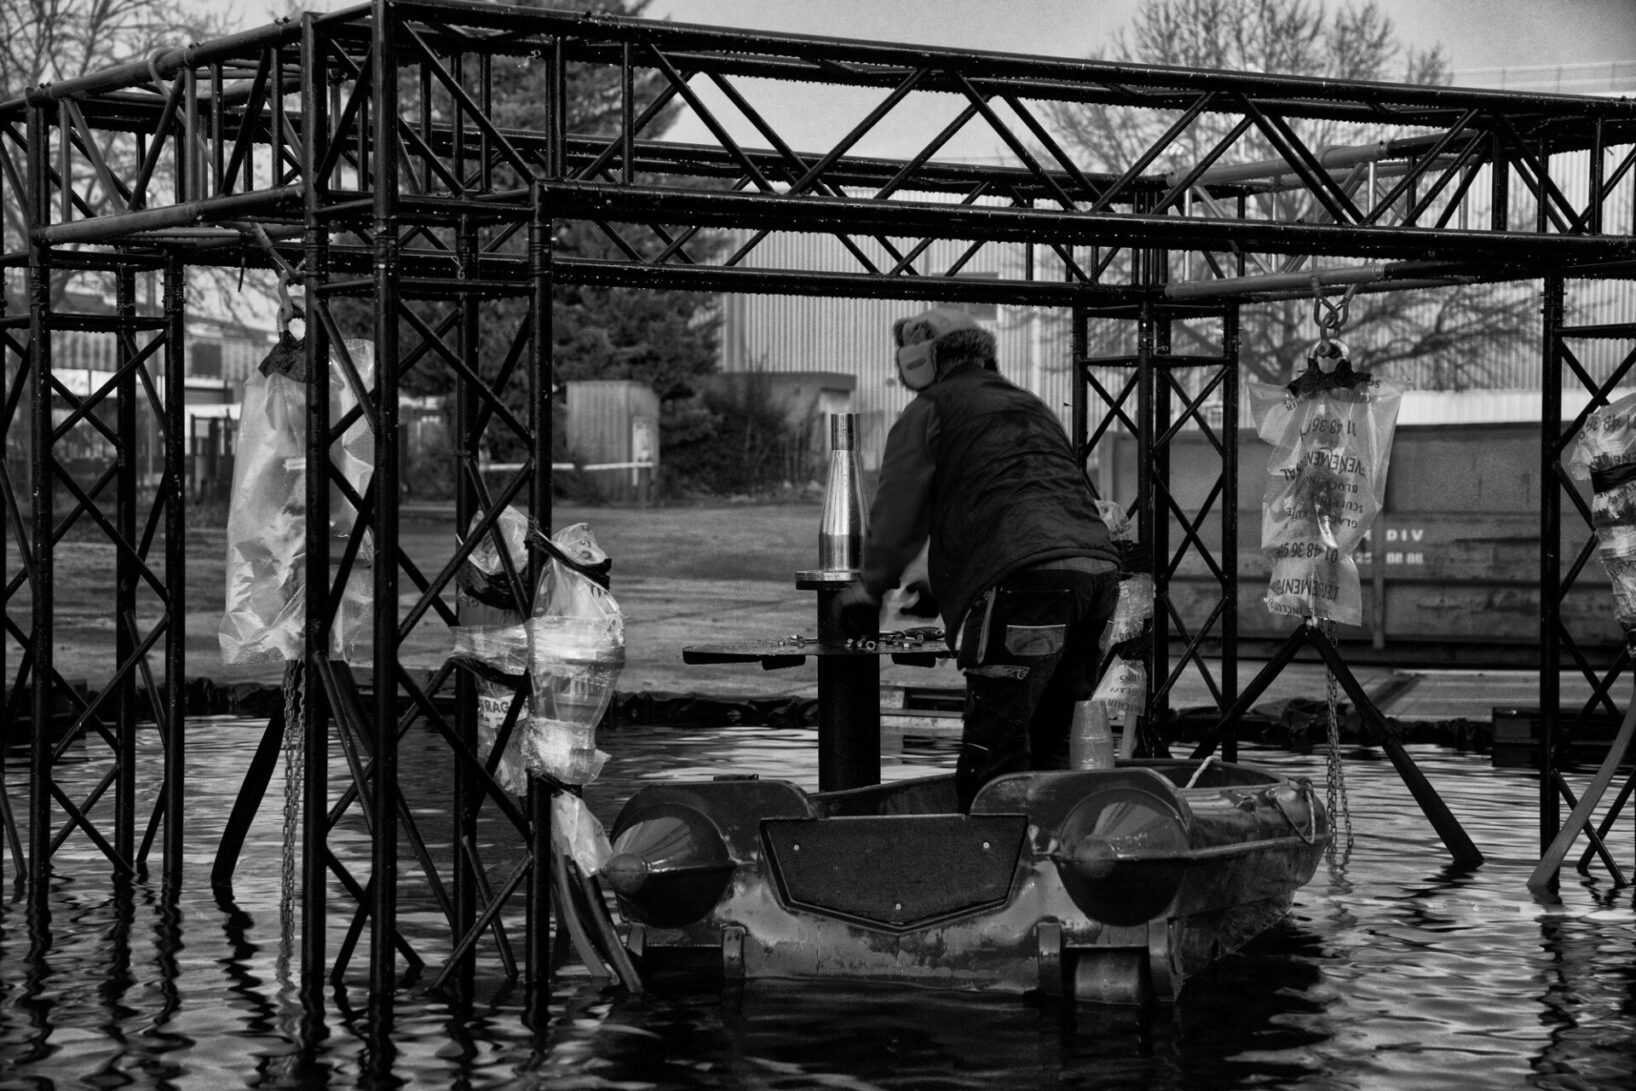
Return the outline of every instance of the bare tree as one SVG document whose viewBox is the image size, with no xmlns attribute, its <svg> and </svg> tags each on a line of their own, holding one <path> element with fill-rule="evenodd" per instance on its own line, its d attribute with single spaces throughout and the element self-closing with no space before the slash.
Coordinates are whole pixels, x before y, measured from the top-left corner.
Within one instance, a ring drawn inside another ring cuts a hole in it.
<svg viewBox="0 0 1636 1091">
<path fill-rule="evenodd" d="M 228 28 L 223 15 L 202 15 L 179 0 L 5 0 L 0 5 L 0 103 L 17 100 L 30 89 L 71 79 L 150 56 L 156 52 L 221 35 Z M 26 237 L 23 212 L 10 185 L 3 205 L 6 247 L 17 248 Z M 100 151 L 117 170 L 135 163 L 122 161 L 132 155 L 134 146 L 104 136 Z M 14 178 L 22 178 L 20 134 L 0 132 L 0 155 L 11 156 Z M 75 189 L 96 209 L 107 201 L 100 188 L 75 179 Z M 58 293 L 66 285 L 58 278 Z"/>
<path fill-rule="evenodd" d="M 1126 30 L 1118 34 L 1101 59 L 1207 70 L 1227 70 L 1315 76 L 1350 81 L 1449 82 L 1449 65 L 1439 45 L 1423 51 L 1405 47 L 1373 0 L 1331 6 L 1324 0 L 1151 0 Z M 1360 295 L 1351 301 L 1345 337 L 1359 362 L 1418 387 L 1455 388 L 1484 385 L 1483 363 L 1499 347 L 1533 335 L 1532 297 L 1515 286 L 1461 285 L 1455 287 Z M 1158 141 L 1173 119 L 1157 112 L 1062 103 L 1050 112 L 1051 125 L 1090 168 L 1120 172 Z M 1243 313 L 1240 357 L 1245 375 L 1284 383 L 1302 366 L 1317 335 L 1313 302 L 1309 299 L 1246 306 Z M 1321 219 L 1321 211 L 1303 187 L 1269 185 L 1252 194 L 1253 217 L 1288 223 Z M 1156 169 L 1187 170 L 1226 137 L 1234 118 L 1205 117 L 1171 146 L 1169 162 Z M 1295 127 L 1309 147 L 1370 142 L 1382 137 L 1331 122 L 1305 122 Z M 1221 162 L 1254 162 L 1278 158 L 1273 148 L 1253 132 L 1241 137 Z M 1183 325 L 1177 336 L 1195 337 L 1194 330 Z"/>
</svg>

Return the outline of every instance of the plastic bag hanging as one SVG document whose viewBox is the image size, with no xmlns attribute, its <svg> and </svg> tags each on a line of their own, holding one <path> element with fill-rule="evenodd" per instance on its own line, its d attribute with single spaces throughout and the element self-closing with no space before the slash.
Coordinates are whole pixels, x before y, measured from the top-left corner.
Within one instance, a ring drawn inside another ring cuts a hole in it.
<svg viewBox="0 0 1636 1091">
<path fill-rule="evenodd" d="M 504 558 L 494 542 L 494 533 L 484 533 L 459 571 L 457 601 L 461 623 L 453 629 L 453 658 L 475 668 L 477 697 L 477 740 L 479 757 L 486 762 L 500 741 L 514 700 L 529 666 L 528 633 L 517 603 L 529 601 L 511 582 L 511 574 L 526 571 L 529 520 L 519 509 L 510 505 L 497 515 L 494 526 L 503 544 Z M 494 778 L 504 791 L 520 796 L 527 791 L 527 767 L 522 744 L 528 721 L 525 713 L 515 722 L 494 767 Z M 482 518 L 474 517 L 470 534 Z"/>
<path fill-rule="evenodd" d="M 1272 446 L 1263 503 L 1262 546 L 1272 570 L 1265 602 L 1270 611 L 1355 625 L 1362 624 L 1362 594 L 1353 553 L 1381 510 L 1391 447 L 1403 391 L 1397 385 L 1350 369 L 1343 345 L 1325 339 L 1321 344 L 1338 348 L 1337 357 L 1310 360 L 1307 373 L 1288 386 L 1248 383 L 1253 420 L 1260 438 Z"/>
<path fill-rule="evenodd" d="M 523 738 L 523 751 L 530 771 L 549 775 L 568 784 L 587 784 L 598 774 L 608 755 L 596 749 L 595 731 L 611 701 L 625 655 L 622 613 L 612 595 L 592 573 L 606 570 L 607 558 L 586 524 L 574 524 L 551 538 L 551 556 L 535 598 L 535 614 L 528 622 L 533 711 Z"/>
<path fill-rule="evenodd" d="M 296 661 L 302 656 L 306 567 L 306 375 L 294 362 L 305 355 L 291 350 L 287 332 L 263 366 L 251 372 L 244 383 L 227 530 L 226 604 L 217 635 L 224 665 Z M 366 541 L 347 584 L 333 624 L 331 655 L 342 660 L 359 661 L 359 644 L 370 632 L 372 592 L 368 569 L 374 558 Z M 360 419 L 348 428 L 330 456 L 353 490 L 361 495 L 374 468 L 374 438 L 366 422 Z M 340 489 L 331 488 L 330 536 L 344 540 L 352 531 L 358 513 Z M 330 367 L 330 419 L 338 420 L 356 405 L 356 398 L 339 365 Z M 373 381 L 373 343 L 353 340 L 344 345 L 364 383 Z"/>
<path fill-rule="evenodd" d="M 1590 481 L 1594 492 L 1591 505 L 1591 520 L 1598 540 L 1598 555 L 1611 580 L 1615 618 L 1630 645 L 1636 647 L 1636 553 L 1636 392 L 1589 413 L 1567 461 L 1567 469 L 1574 478 Z"/>
</svg>

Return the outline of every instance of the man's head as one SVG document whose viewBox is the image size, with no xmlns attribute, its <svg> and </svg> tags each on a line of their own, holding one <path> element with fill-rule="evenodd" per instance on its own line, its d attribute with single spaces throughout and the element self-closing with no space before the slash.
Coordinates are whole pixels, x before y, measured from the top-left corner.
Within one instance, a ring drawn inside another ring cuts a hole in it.
<svg viewBox="0 0 1636 1091">
<path fill-rule="evenodd" d="M 994 337 L 962 311 L 939 307 L 896 321 L 893 327 L 898 373 L 904 385 L 915 391 L 923 390 L 962 363 L 974 362 L 991 370 L 996 368 Z"/>
</svg>

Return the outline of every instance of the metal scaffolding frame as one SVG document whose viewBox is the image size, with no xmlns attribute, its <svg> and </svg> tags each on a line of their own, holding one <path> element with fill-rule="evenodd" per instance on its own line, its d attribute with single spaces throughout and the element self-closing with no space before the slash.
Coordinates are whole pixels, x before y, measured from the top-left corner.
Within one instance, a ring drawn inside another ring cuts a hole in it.
<svg viewBox="0 0 1636 1091">
<path fill-rule="evenodd" d="M 315 1003 L 323 980 L 357 981 L 353 955 L 367 934 L 370 1005 L 389 1014 L 393 987 L 433 965 L 442 984 L 469 982 L 481 949 L 544 995 L 549 876 L 526 858 L 491 888 L 475 829 L 496 816 L 534 847 L 546 844 L 550 815 L 542 788 L 520 809 L 476 756 L 472 689 L 452 667 L 420 679 L 399 663 L 404 639 L 424 619 L 455 623 L 454 574 L 510 502 L 550 526 L 551 287 L 560 284 L 1008 303 L 1070 310 L 1077 331 L 1093 316 L 1133 320 L 1139 333 L 1130 386 L 1075 405 L 1076 439 L 1085 450 L 1116 423 L 1140 435 L 1144 462 L 1141 525 L 1161 592 L 1182 553 L 1194 550 L 1220 578 L 1221 707 L 1236 698 L 1234 533 L 1212 547 L 1169 497 L 1165 443 L 1201 410 L 1170 379 L 1178 368 L 1203 367 L 1229 413 L 1219 436 L 1223 528 L 1235 521 L 1237 303 L 1309 293 L 1314 279 L 1372 289 L 1544 277 L 1551 283 L 1636 275 L 1636 235 L 1628 195 L 1636 181 L 1636 102 L 1185 70 L 757 33 L 476 3 L 380 1 L 254 30 L 42 88 L 0 105 L 0 192 L 24 211 L 27 233 L 0 238 L 4 429 L 10 457 L 1 476 L 6 722 L 32 719 L 28 797 L 5 802 L 6 849 L 35 914 L 48 914 L 52 860 L 71 837 L 91 842 L 117 878 L 143 872 L 155 844 L 168 886 L 181 882 L 184 683 L 205 668 L 184 661 L 183 312 L 189 266 L 294 268 L 308 308 L 307 369 L 320 392 L 338 367 L 357 407 L 335 420 L 324 397 L 309 398 L 307 480 L 305 702 L 296 711 L 305 739 L 302 982 Z M 398 397 L 414 368 L 445 368 L 457 393 L 461 466 L 457 520 L 479 526 L 438 572 L 421 572 L 399 548 Z M 54 662 L 55 558 L 70 532 L 111 545 L 120 655 L 111 678 L 81 695 Z M 1160 121 L 1154 137 L 1131 161 L 1098 173 L 1079 164 L 1046 124 L 1054 105 L 1089 105 Z M 771 85 L 870 103 L 826 150 L 797 150 L 756 103 Z M 416 726 L 446 746 L 454 793 L 450 831 L 428 834 L 399 781 L 400 740 Z M 372 547 L 373 672 L 364 677 L 329 653 L 340 592 Z M 118 370 L 90 394 L 71 390 L 55 372 L 54 332 L 98 329 L 118 339 Z M 758 244 L 778 230 L 834 235 L 857 264 L 839 272 L 777 267 Z M 378 461 L 361 496 L 331 459 L 332 442 L 359 420 L 373 433 Z M 1171 637 L 1197 665 L 1200 638 L 1161 610 L 1150 666 L 1157 710 L 1172 684 Z M 1191 361 L 1170 352 L 1169 323 L 1207 313 L 1223 323 L 1220 355 Z M 106 747 L 112 772 L 83 799 L 64 791 L 60 763 L 68 746 Z M 1544 467 L 1552 473 L 1565 436 L 1550 396 L 1569 332 L 1548 312 Z M 142 698 L 166 742 L 161 785 L 139 784 L 131 748 Z M 88 426 L 119 456 L 89 485 L 70 472 L 62 445 Z M 344 347 L 347 300 L 367 301 L 377 367 L 367 382 Z M 143 402 L 165 436 L 158 482 L 139 481 L 131 451 Z M 476 472 L 478 449 L 498 434 L 529 453 L 521 469 L 491 488 Z M 524 301 L 499 359 L 481 343 L 479 304 L 498 297 Z M 1548 598 L 1542 621 L 1541 696 L 1554 725 L 1560 598 Z M 92 277 L 113 279 L 114 316 L 71 313 L 57 288 Z M 591 79 L 617 104 L 606 131 L 571 125 L 572 96 Z M 1002 150 L 996 163 L 953 163 L 937 157 L 964 126 L 979 128 Z M 1301 222 L 1270 219 L 1255 198 L 1273 186 L 1306 193 L 1319 213 Z M 401 858 L 442 929 L 400 928 Z M 690 112 L 712 136 L 708 143 L 667 142 L 648 130 L 667 108 Z M 1026 254 L 991 280 L 958 275 L 985 246 Z M 1589 156 L 1592 179 L 1582 192 L 1563 192 L 1550 168 L 1564 154 Z M 360 513 L 348 538 L 330 541 L 327 518 L 338 494 Z M 527 898 L 528 947 L 519 963 L 503 917 Z M 370 836 L 368 863 L 338 847 L 335 831 L 361 822 Z M 893 159 L 859 151 L 877 135 L 912 141 L 917 153 Z M 525 79 L 537 97 L 529 114 L 503 110 L 503 89 Z M 713 227 L 754 230 L 737 250 L 702 245 Z M 1550 767 L 1542 783 L 1542 838 L 1559 824 Z M 160 314 L 135 307 L 139 277 L 160 278 Z M 608 257 L 563 249 L 565 230 L 598 236 Z M 325 919 L 350 900 L 346 941 L 330 949 Z M 1560 502 L 1542 504 L 1542 542 L 1557 542 Z M 1303 132 L 1320 125 L 1358 153 L 1338 155 Z M 937 240 L 966 244 L 952 264 L 930 263 Z M 326 783 L 332 746 L 350 769 L 344 786 Z M 529 389 L 525 413 L 500 394 L 515 378 Z M 1548 590 L 1562 578 L 1548 554 L 1541 573 Z M 1174 258 L 1201 275 L 1173 283 Z"/>
</svg>

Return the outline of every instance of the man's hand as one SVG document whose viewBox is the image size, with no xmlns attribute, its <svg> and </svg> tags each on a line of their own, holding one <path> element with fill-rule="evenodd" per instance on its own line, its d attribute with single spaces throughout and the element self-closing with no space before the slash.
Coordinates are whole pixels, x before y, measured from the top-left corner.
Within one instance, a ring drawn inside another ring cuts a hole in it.
<svg viewBox="0 0 1636 1091">
<path fill-rule="evenodd" d="M 843 635 L 851 640 L 878 636 L 879 630 L 880 600 L 871 595 L 859 581 L 855 580 L 838 596 L 839 623 Z"/>
<path fill-rule="evenodd" d="M 911 597 L 898 609 L 902 614 L 921 618 L 935 618 L 939 616 L 940 608 L 926 580 L 914 580 L 904 588 L 904 594 Z"/>
</svg>

